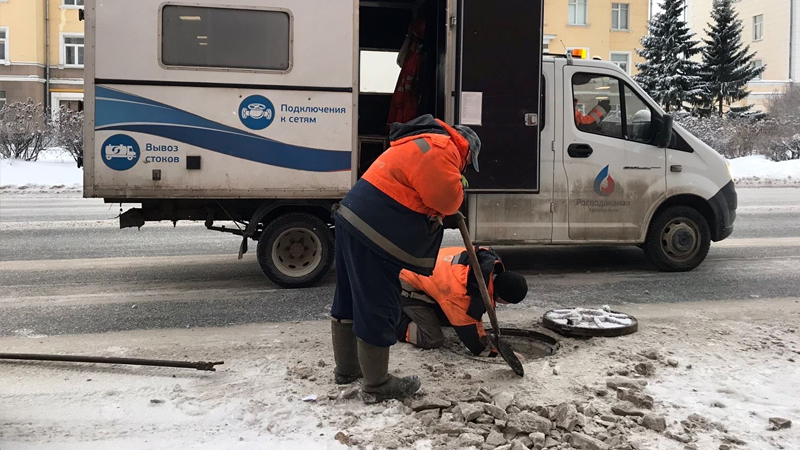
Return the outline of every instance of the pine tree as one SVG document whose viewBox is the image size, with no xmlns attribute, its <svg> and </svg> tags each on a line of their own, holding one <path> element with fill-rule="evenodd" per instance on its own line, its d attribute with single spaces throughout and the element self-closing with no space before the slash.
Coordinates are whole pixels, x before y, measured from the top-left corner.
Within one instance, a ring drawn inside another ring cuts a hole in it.
<svg viewBox="0 0 800 450">
<path fill-rule="evenodd" d="M 690 32 L 687 23 L 682 19 L 685 8 L 685 0 L 664 0 L 661 13 L 656 15 L 649 23 L 649 34 L 641 40 L 643 49 L 636 49 L 638 55 L 647 61 L 636 65 L 640 72 L 635 79 L 646 91 L 668 111 L 682 109 L 686 103 L 695 103 L 704 93 L 700 72 L 700 64 L 690 59 L 700 52 L 699 41 L 693 40 L 694 34 Z"/>
<path fill-rule="evenodd" d="M 724 103 L 730 104 L 746 97 L 749 93 L 746 88 L 748 82 L 759 76 L 765 70 L 764 66 L 756 68 L 751 65 L 754 53 L 750 53 L 749 46 L 743 46 L 741 41 L 742 23 L 734 9 L 731 0 L 715 0 L 712 12 L 712 23 L 709 23 L 708 38 L 704 40 L 705 46 L 702 51 L 703 65 L 701 74 L 705 87 L 709 103 L 718 107 L 719 116 L 722 116 Z"/>
</svg>

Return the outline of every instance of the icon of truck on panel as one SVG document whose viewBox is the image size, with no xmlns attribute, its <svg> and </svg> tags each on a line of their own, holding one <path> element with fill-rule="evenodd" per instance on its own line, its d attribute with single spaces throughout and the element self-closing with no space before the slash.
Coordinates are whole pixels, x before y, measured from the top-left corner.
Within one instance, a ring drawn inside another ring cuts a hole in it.
<svg viewBox="0 0 800 450">
<path fill-rule="evenodd" d="M 107 160 L 111 161 L 114 158 L 124 158 L 128 160 L 128 161 L 132 161 L 136 158 L 137 154 L 133 147 L 134 146 L 120 145 L 115 145 L 111 144 L 106 146 L 105 156 Z"/>
</svg>

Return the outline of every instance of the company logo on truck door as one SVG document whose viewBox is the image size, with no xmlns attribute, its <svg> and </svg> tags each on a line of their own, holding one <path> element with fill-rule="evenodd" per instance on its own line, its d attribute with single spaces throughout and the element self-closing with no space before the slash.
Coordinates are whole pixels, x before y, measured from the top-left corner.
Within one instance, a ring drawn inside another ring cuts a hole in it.
<svg viewBox="0 0 800 450">
<path fill-rule="evenodd" d="M 275 115 L 275 108 L 270 100 L 260 95 L 251 95 L 242 101 L 239 108 L 239 117 L 242 123 L 247 127 L 254 130 L 261 130 L 266 128 L 273 122 Z"/>
<path fill-rule="evenodd" d="M 129 136 L 121 134 L 117 134 L 105 140 L 102 146 L 101 153 L 101 158 L 106 165 L 110 168 L 117 171 L 123 171 L 131 169 L 138 162 L 140 155 L 140 150 L 139 146 L 135 140 Z"/>
<path fill-rule="evenodd" d="M 613 178 L 609 175 L 609 165 L 606 165 L 600 172 L 596 178 L 594 184 L 594 190 L 598 195 L 603 196 L 607 196 L 611 195 L 614 191 L 615 187 L 615 182 Z"/>
</svg>

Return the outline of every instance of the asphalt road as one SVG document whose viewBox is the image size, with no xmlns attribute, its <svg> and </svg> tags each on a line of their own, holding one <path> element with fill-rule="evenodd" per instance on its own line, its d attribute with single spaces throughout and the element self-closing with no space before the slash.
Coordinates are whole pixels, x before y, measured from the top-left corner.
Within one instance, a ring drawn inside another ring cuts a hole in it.
<svg viewBox="0 0 800 450">
<path fill-rule="evenodd" d="M 115 219 L 120 207 L 67 194 L 11 196 L 0 194 L 0 334 L 33 336 L 163 328 L 217 326 L 274 321 L 314 320 L 327 318 L 334 282 L 332 273 L 318 288 L 287 290 L 276 288 L 263 277 L 252 253 L 237 261 L 239 238 L 205 230 L 202 225 L 178 224 L 147 225 L 141 229 L 119 230 Z M 638 248 L 573 247 L 506 248 L 501 250 L 507 265 L 526 274 L 532 287 L 525 303 L 500 310 L 501 320 L 520 308 L 683 301 L 797 297 L 800 280 L 800 189 L 784 188 L 738 189 L 740 203 L 734 236 L 713 246 L 705 263 L 692 272 L 677 274 L 660 273 L 651 268 Z M 446 246 L 460 243 L 457 233 L 448 232 Z"/>
</svg>

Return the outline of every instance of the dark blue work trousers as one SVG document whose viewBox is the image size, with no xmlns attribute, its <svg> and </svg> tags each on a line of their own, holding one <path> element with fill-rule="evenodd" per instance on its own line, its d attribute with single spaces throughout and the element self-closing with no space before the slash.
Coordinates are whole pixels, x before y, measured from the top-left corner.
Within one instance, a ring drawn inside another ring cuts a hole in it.
<svg viewBox="0 0 800 450">
<path fill-rule="evenodd" d="M 353 330 L 357 337 L 374 346 L 387 347 L 396 343 L 396 329 L 401 317 L 401 289 L 399 279 L 401 267 L 395 263 L 374 252 L 351 233 L 348 226 L 337 226 L 335 233 L 335 259 L 337 280 L 331 314 L 333 318 L 353 320 L 354 324 Z"/>
</svg>

